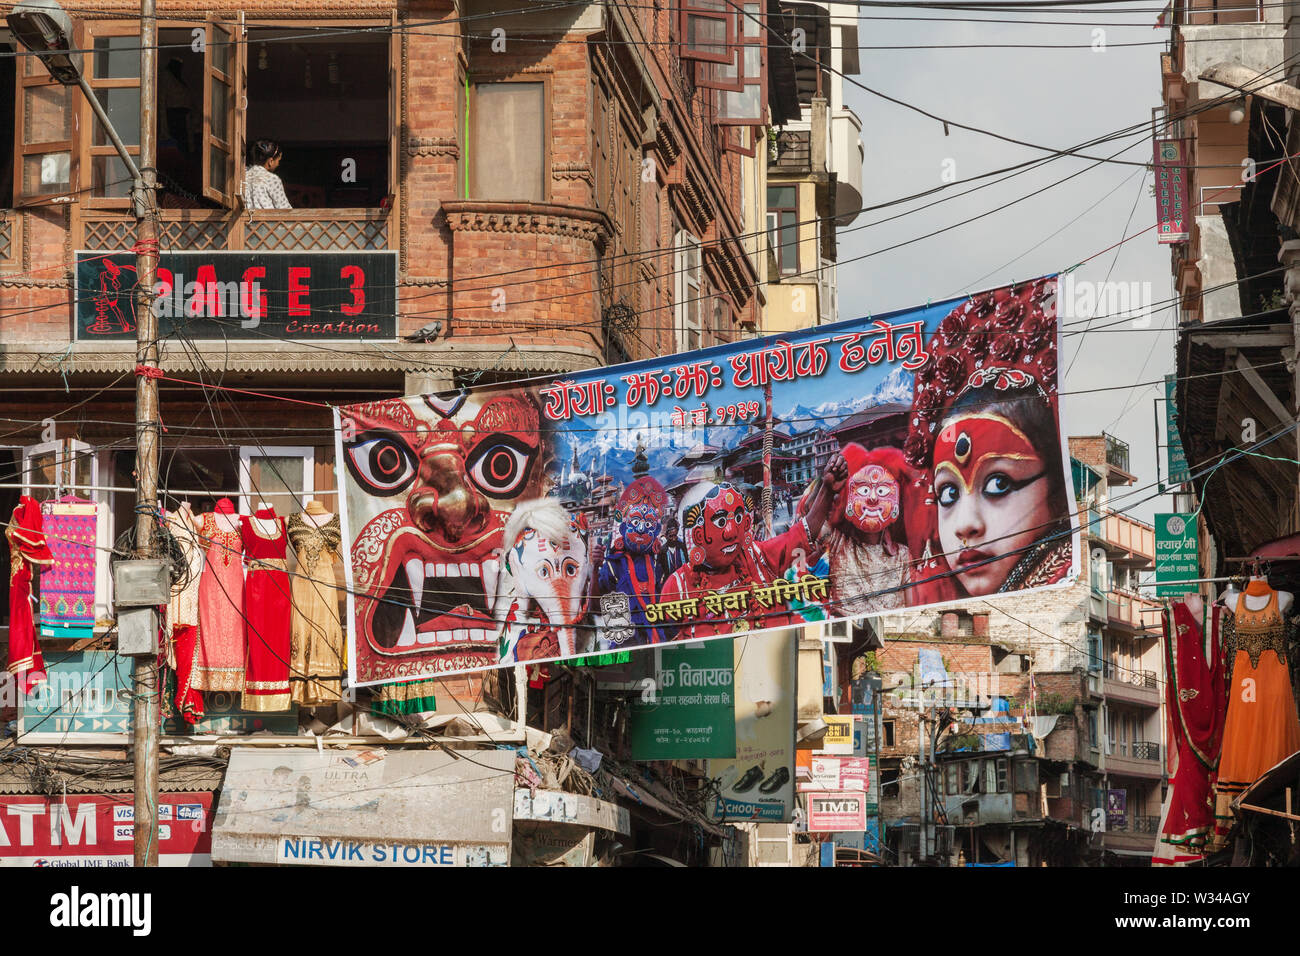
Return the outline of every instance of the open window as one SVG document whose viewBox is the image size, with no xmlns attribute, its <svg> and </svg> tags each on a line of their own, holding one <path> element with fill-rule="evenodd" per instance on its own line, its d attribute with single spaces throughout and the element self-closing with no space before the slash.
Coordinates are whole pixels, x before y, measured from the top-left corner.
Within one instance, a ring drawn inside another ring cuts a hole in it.
<svg viewBox="0 0 1300 956">
<path fill-rule="evenodd" d="M 246 124 L 231 146 L 241 166 L 246 143 L 268 138 L 282 146 L 283 160 L 276 172 L 283 181 L 288 200 L 294 208 L 379 208 L 391 191 L 392 138 L 397 127 L 390 37 L 387 31 L 361 31 L 354 22 L 345 28 L 319 23 L 323 35 L 311 38 L 301 26 L 286 28 L 249 28 L 242 58 L 234 64 L 237 95 L 245 84 L 247 93 Z"/>
<path fill-rule="evenodd" d="M 22 492 L 40 501 L 66 494 L 73 494 L 92 499 L 98 486 L 98 462 L 95 448 L 79 440 L 66 438 L 26 446 L 22 451 Z"/>
<path fill-rule="evenodd" d="M 739 76 L 731 78 L 740 84 L 740 89 L 720 88 L 715 92 L 716 102 L 714 122 L 723 125 L 763 125 L 767 119 L 767 51 L 764 43 L 765 33 L 763 7 L 758 3 L 744 3 L 736 14 L 739 22 L 736 52 Z"/>
<path fill-rule="evenodd" d="M 37 57 L 19 55 L 12 59 L 0 60 L 0 67 L 11 71 L 16 94 L 14 98 L 12 171 L 0 179 L 11 178 L 15 205 L 24 205 L 71 193 L 75 188 L 74 177 L 76 170 L 73 158 L 73 110 L 72 91 L 54 80 Z M 10 44 L 16 52 L 17 44 Z"/>
<path fill-rule="evenodd" d="M 234 195 L 235 167 L 237 63 L 242 53 L 233 30 L 217 22 L 169 22 L 158 30 L 159 54 L 157 58 L 155 128 L 160 205 L 167 207 L 231 207 Z M 129 152 L 138 157 L 140 134 L 140 64 L 138 24 L 126 20 L 87 24 L 87 80 Z M 87 105 L 83 105 L 82 152 L 88 159 L 91 174 L 88 205 L 98 208 L 128 208 L 131 178 L 105 130 Z"/>
<path fill-rule="evenodd" d="M 767 190 L 767 221 L 770 246 L 780 275 L 794 275 L 799 273 L 799 220 L 796 184 L 770 185 Z"/>
<path fill-rule="evenodd" d="M 736 18 L 731 0 L 680 0 L 678 27 L 681 58 L 726 63 L 732 62 L 733 57 L 732 47 L 736 41 Z"/>
</svg>

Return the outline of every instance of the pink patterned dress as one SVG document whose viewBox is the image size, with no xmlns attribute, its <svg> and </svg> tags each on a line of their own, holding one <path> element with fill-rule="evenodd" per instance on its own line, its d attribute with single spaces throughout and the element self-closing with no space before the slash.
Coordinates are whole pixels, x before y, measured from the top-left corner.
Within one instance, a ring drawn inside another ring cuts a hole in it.
<svg viewBox="0 0 1300 956">
<path fill-rule="evenodd" d="M 199 529 L 201 542 L 205 549 L 205 562 L 199 586 L 199 634 L 191 685 L 195 690 L 243 692 L 245 681 L 244 677 L 246 642 L 243 609 L 244 586 L 242 536 L 238 526 L 232 531 L 221 530 L 212 513 L 203 514 Z"/>
</svg>

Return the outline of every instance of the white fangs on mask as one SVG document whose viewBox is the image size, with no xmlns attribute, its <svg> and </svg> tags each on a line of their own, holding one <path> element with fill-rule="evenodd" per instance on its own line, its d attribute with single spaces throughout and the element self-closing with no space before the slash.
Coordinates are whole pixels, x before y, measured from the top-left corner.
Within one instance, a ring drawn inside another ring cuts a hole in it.
<svg viewBox="0 0 1300 956">
<path fill-rule="evenodd" d="M 396 645 L 398 647 L 405 647 L 414 646 L 417 640 L 414 620 L 413 611 L 408 609 L 404 613 L 404 624 Z"/>
<path fill-rule="evenodd" d="M 422 605 L 422 599 L 425 581 L 424 564 L 419 558 L 410 558 L 404 565 L 406 571 L 408 582 L 413 598 L 413 608 L 418 612 Z"/>
</svg>

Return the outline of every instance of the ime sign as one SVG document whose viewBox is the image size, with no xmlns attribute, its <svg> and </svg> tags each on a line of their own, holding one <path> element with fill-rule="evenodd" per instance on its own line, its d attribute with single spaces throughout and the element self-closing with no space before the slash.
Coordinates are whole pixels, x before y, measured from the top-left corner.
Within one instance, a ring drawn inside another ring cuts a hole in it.
<svg viewBox="0 0 1300 956">
<path fill-rule="evenodd" d="M 396 252 L 293 252 L 235 251 L 231 252 L 162 252 L 153 288 L 152 306 L 161 336 L 182 334 L 192 339 L 393 340 L 396 336 Z M 136 289 L 135 256 L 130 252 L 110 253 L 77 252 L 76 338 L 80 341 L 136 339 L 136 325 L 133 297 Z"/>
</svg>

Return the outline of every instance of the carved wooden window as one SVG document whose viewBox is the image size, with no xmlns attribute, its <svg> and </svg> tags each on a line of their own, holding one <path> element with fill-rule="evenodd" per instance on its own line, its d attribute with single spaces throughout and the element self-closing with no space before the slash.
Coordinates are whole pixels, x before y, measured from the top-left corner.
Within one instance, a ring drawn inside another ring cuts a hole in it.
<svg viewBox="0 0 1300 956">
<path fill-rule="evenodd" d="M 14 120 L 14 195 L 18 204 L 74 192 L 77 170 L 72 146 L 74 121 L 72 91 L 54 80 L 36 56 L 19 56 L 14 59 L 17 91 Z"/>
</svg>

